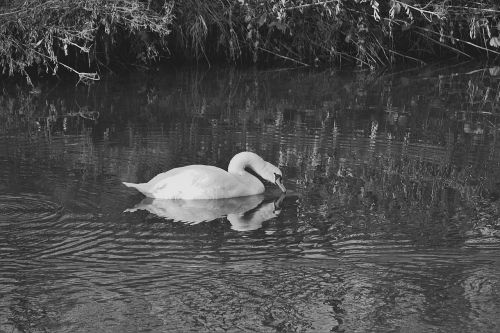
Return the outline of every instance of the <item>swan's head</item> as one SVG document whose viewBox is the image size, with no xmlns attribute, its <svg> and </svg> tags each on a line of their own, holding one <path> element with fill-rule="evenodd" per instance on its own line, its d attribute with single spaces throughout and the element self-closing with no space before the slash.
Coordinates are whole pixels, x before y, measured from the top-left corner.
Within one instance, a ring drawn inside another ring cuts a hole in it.
<svg viewBox="0 0 500 333">
<path fill-rule="evenodd" d="M 281 170 L 272 164 L 263 160 L 261 157 L 254 153 L 250 152 L 242 152 L 235 155 L 230 162 L 228 168 L 228 173 L 241 174 L 245 172 L 245 168 L 249 167 L 255 171 L 259 176 L 268 181 L 275 184 L 280 188 L 282 192 L 287 192 L 282 182 L 283 178 Z"/>
<path fill-rule="evenodd" d="M 283 193 L 287 191 L 283 184 L 283 176 L 281 170 L 272 164 L 268 162 L 264 162 L 266 163 L 266 165 L 263 169 L 260 175 L 266 180 L 278 186 Z"/>
</svg>

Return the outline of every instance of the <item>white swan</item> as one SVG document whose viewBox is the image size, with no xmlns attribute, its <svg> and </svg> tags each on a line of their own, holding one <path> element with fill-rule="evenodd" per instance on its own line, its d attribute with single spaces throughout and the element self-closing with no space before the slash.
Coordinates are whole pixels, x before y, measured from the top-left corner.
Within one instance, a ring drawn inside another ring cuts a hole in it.
<svg viewBox="0 0 500 333">
<path fill-rule="evenodd" d="M 126 186 L 135 188 L 148 197 L 162 199 L 182 199 L 186 200 L 199 199 L 218 199 L 239 197 L 259 194 L 264 192 L 264 185 L 258 178 L 245 170 L 247 168 L 251 169 L 264 179 L 276 184 L 283 192 L 287 192 L 282 183 L 282 173 L 277 167 L 266 161 L 256 154 L 251 152 L 242 152 L 237 154 L 232 158 L 226 171 L 217 167 L 204 165 L 193 165 L 171 169 L 152 178 L 149 182 L 138 184 L 123 182 Z"/>
</svg>

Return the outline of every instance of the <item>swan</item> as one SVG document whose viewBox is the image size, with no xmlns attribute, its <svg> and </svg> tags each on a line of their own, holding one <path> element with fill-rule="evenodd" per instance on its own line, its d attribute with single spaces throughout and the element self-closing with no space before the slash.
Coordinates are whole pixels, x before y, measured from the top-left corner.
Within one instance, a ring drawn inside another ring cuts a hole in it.
<svg viewBox="0 0 500 333">
<path fill-rule="evenodd" d="M 217 167 L 205 165 L 191 165 L 172 169 L 166 172 L 159 174 L 146 183 L 138 184 L 123 182 L 125 186 L 135 188 L 149 198 L 164 199 L 181 199 L 185 200 L 202 199 L 221 199 L 248 196 L 263 193 L 265 189 L 263 183 L 255 176 L 244 169 L 251 169 L 264 179 L 277 185 L 283 193 L 287 191 L 282 182 L 282 173 L 279 168 L 266 161 L 256 154 L 251 152 L 240 152 L 231 159 L 227 171 Z"/>
</svg>

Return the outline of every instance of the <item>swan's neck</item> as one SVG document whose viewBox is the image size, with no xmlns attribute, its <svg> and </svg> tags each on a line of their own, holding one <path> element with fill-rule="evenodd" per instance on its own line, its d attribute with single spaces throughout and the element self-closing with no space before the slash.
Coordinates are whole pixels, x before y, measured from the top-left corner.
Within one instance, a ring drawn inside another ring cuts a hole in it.
<svg viewBox="0 0 500 333">
<path fill-rule="evenodd" d="M 228 168 L 228 172 L 234 174 L 245 176 L 249 176 L 257 178 L 245 170 L 247 168 L 254 170 L 257 174 L 261 174 L 263 169 L 265 168 L 265 162 L 262 158 L 257 155 L 253 153 L 248 152 L 244 152 L 238 154 L 233 157 L 229 164 Z"/>
<path fill-rule="evenodd" d="M 228 168 L 228 173 L 235 175 L 245 186 L 248 190 L 248 192 L 254 194 L 258 194 L 264 192 L 264 184 L 260 180 L 252 174 L 246 171 L 245 168 L 253 169 L 258 175 L 262 176 L 265 171 L 266 166 L 267 162 L 265 162 L 262 158 L 255 154 L 250 152 L 243 152 L 234 156 L 230 162 Z"/>
</svg>

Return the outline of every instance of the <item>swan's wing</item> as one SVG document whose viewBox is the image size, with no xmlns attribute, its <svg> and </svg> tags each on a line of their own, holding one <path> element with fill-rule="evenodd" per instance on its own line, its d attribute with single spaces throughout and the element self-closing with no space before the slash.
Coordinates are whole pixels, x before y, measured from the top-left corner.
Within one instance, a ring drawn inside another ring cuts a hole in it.
<svg viewBox="0 0 500 333">
<path fill-rule="evenodd" d="M 222 193 L 233 195 L 235 189 L 241 188 L 241 184 L 235 176 L 217 167 L 201 165 L 192 165 L 187 167 L 176 168 L 156 176 L 148 182 L 149 187 L 149 191 L 154 197 L 161 198 L 175 199 L 179 198 L 186 199 L 208 199 L 216 197 Z"/>
</svg>

